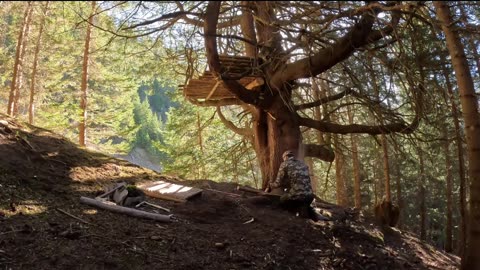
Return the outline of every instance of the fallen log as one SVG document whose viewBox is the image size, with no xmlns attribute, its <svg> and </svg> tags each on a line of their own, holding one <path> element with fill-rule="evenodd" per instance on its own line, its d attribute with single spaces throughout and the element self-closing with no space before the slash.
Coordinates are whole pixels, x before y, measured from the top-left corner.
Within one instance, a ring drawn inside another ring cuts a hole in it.
<svg viewBox="0 0 480 270">
<path fill-rule="evenodd" d="M 157 221 L 166 222 L 171 222 L 172 220 L 170 215 L 164 215 L 152 213 L 147 212 L 126 207 L 115 205 L 111 205 L 97 200 L 82 196 L 80 198 L 80 202 L 88 205 L 96 207 L 113 212 L 132 216 L 140 218 L 152 219 Z"/>
</svg>

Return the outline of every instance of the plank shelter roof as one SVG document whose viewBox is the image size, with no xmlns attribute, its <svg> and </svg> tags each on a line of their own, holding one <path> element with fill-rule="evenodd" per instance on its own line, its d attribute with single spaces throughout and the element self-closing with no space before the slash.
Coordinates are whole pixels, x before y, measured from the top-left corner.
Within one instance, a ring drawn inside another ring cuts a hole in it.
<svg viewBox="0 0 480 270">
<path fill-rule="evenodd" d="M 210 71 L 206 70 L 199 78 L 189 80 L 187 85 L 181 85 L 180 88 L 182 90 L 185 97 L 197 100 L 203 99 L 204 100 L 219 100 L 229 98 L 236 98 L 227 88 L 221 79 L 217 79 Z M 222 65 L 226 70 L 226 75 L 230 77 L 242 77 L 237 81 L 248 89 L 249 89 L 259 85 L 257 81 L 262 80 L 255 59 L 253 58 L 242 56 L 232 56 L 220 55 L 220 61 Z"/>
</svg>

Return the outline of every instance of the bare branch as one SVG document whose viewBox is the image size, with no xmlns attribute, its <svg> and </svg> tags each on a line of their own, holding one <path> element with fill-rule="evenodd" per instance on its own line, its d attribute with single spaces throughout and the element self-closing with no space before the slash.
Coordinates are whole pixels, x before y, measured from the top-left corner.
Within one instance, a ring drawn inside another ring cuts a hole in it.
<svg viewBox="0 0 480 270">
<path fill-rule="evenodd" d="M 347 88 L 346 90 L 342 92 L 335 95 L 330 96 L 317 100 L 313 102 L 303 104 L 294 106 L 294 109 L 297 110 L 301 110 L 319 106 L 328 102 L 329 102 L 340 99 L 354 92 L 353 91 L 351 88 Z"/>
<path fill-rule="evenodd" d="M 304 58 L 287 65 L 275 73 L 270 82 L 270 84 L 277 88 L 285 82 L 301 78 L 313 77 L 327 70 L 336 64 L 346 59 L 357 49 L 381 39 L 390 34 L 398 23 L 400 16 L 400 10 L 411 8 L 410 5 L 388 6 L 379 5 L 378 3 L 373 3 L 361 8 L 357 9 L 356 13 L 360 14 L 364 14 L 358 23 L 353 26 L 348 33 L 333 44 L 320 50 L 316 53 L 309 57 Z M 380 30 L 372 30 L 375 17 L 370 10 L 374 11 L 375 14 L 383 10 L 393 10 L 392 20 L 388 26 Z"/>
<path fill-rule="evenodd" d="M 215 106 L 213 107 L 221 106 L 238 105 L 242 105 L 246 104 L 244 103 L 240 100 L 236 98 L 228 98 L 226 99 L 216 100 L 212 100 L 200 101 L 193 99 L 186 99 L 190 102 L 195 105 L 203 107 L 210 107 Z"/>
<path fill-rule="evenodd" d="M 332 149 L 326 145 L 308 144 L 303 144 L 303 147 L 305 151 L 305 156 L 308 157 L 315 157 L 320 159 L 324 161 L 331 162 L 335 159 L 335 155 Z"/>
<path fill-rule="evenodd" d="M 383 134 L 387 134 L 397 132 L 406 134 L 411 133 L 415 130 L 414 125 L 415 120 L 411 125 L 407 125 L 405 122 L 374 126 L 353 124 L 349 125 L 342 125 L 334 123 L 323 121 L 319 121 L 308 118 L 299 117 L 299 121 L 300 125 L 305 126 L 316 129 L 323 132 L 327 132 L 337 134 L 342 134 L 361 133 L 373 135 Z"/>
<path fill-rule="evenodd" d="M 219 117 L 222 123 L 228 128 L 237 134 L 240 134 L 238 135 L 249 137 L 251 140 L 254 133 L 253 134 L 253 129 L 249 128 L 240 128 L 236 126 L 231 121 L 227 120 L 221 111 L 220 107 L 217 107 L 216 110 Z"/>
<path fill-rule="evenodd" d="M 154 23 L 168 19 L 175 19 L 175 21 L 179 21 L 178 20 L 183 18 L 187 15 L 195 15 L 199 16 L 201 14 L 197 13 L 193 13 L 188 11 L 178 11 L 176 12 L 168 13 L 156 18 L 149 20 L 144 21 L 140 23 L 125 27 L 121 30 L 128 30 L 143 26 L 149 25 Z"/>
<path fill-rule="evenodd" d="M 284 82 L 304 78 L 313 77 L 327 70 L 339 62 L 349 57 L 353 53 L 356 48 L 361 47 L 367 44 L 367 40 L 366 37 L 370 34 L 374 20 L 374 16 L 371 14 L 365 14 L 357 24 L 353 26 L 349 33 L 348 33 L 334 44 L 319 51 L 310 57 L 304 58 L 290 64 L 287 64 L 284 68 L 277 71 L 272 78 L 270 84 L 278 89 Z"/>
</svg>

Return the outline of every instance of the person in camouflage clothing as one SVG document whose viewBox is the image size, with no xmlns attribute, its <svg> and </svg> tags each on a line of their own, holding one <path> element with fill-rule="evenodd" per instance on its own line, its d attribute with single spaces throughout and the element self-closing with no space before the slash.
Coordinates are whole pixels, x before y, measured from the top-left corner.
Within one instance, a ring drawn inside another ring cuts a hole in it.
<svg viewBox="0 0 480 270">
<path fill-rule="evenodd" d="M 292 151 L 289 150 L 284 152 L 282 156 L 284 161 L 281 164 L 275 181 L 269 184 L 269 186 L 266 191 L 268 192 L 279 188 L 286 192 L 280 197 L 280 205 L 290 211 L 298 212 L 301 216 L 315 220 L 317 220 L 317 215 L 311 204 L 314 198 L 309 172 L 307 165 L 301 161 L 297 159 Z"/>
</svg>

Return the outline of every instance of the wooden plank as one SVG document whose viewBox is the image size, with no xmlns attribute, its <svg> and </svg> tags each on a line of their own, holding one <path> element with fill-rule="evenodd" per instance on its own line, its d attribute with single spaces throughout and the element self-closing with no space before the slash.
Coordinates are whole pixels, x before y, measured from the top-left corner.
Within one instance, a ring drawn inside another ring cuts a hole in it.
<svg viewBox="0 0 480 270">
<path fill-rule="evenodd" d="M 148 195 L 152 197 L 168 200 L 179 202 L 186 202 L 190 198 L 202 192 L 202 190 L 197 188 L 185 186 L 184 185 L 172 183 L 164 181 L 156 181 L 156 182 L 140 185 L 137 187 Z"/>
<path fill-rule="evenodd" d="M 154 198 L 158 198 L 159 199 L 172 201 L 177 202 L 184 203 L 188 200 L 181 199 L 166 195 L 160 194 L 156 192 L 145 191 L 144 189 L 144 193 L 149 196 Z"/>
</svg>

